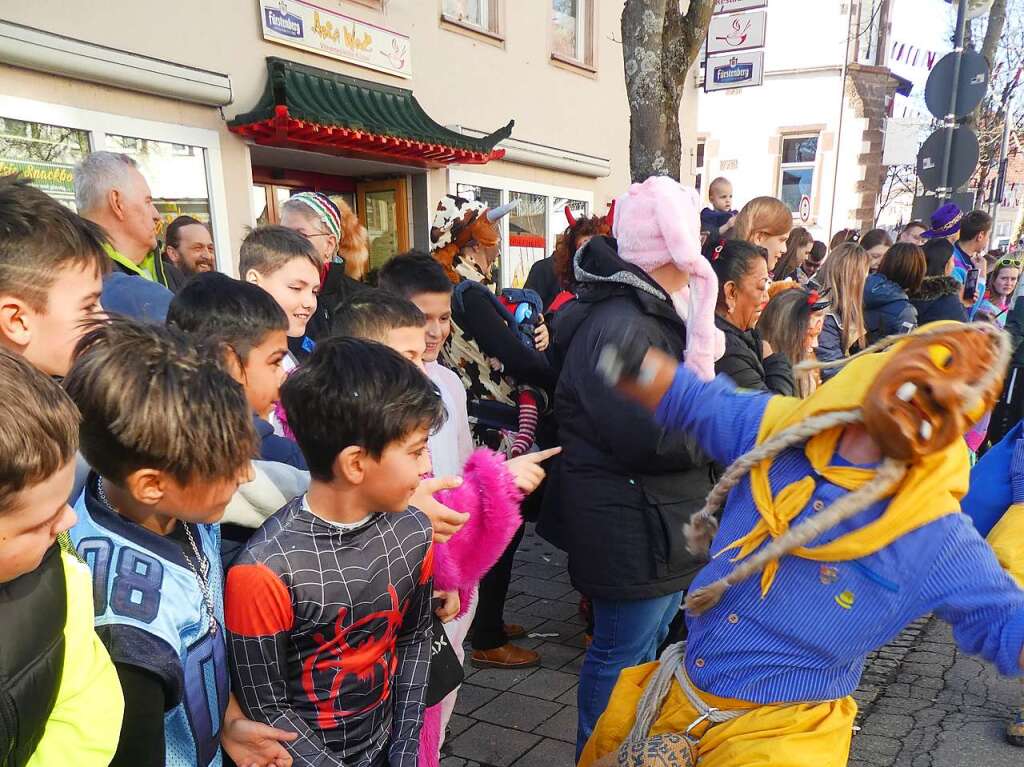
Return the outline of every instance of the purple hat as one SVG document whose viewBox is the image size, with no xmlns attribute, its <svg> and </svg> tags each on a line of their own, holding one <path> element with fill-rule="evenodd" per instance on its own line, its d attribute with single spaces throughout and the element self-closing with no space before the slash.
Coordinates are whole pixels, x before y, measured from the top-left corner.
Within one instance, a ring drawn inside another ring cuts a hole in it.
<svg viewBox="0 0 1024 767">
<path fill-rule="evenodd" d="M 959 232 L 963 214 L 960 209 L 955 203 L 948 202 L 940 206 L 930 217 L 931 229 L 924 232 L 921 236 L 927 239 L 944 238 Z"/>
</svg>

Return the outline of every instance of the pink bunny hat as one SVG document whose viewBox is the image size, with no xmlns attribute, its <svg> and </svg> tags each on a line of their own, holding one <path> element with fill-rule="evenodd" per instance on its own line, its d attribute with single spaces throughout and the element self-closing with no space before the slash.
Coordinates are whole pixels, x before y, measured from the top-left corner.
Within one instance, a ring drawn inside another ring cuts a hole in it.
<svg viewBox="0 0 1024 767">
<path fill-rule="evenodd" d="M 620 258 L 649 274 L 660 267 L 671 264 L 689 275 L 689 284 L 671 296 L 677 311 L 686 323 L 687 331 L 685 360 L 688 366 L 705 381 L 714 378 L 714 362 L 724 354 L 724 335 L 715 327 L 714 320 L 718 289 L 717 278 L 709 262 L 701 253 L 700 242 L 699 197 L 694 189 L 684 187 L 669 177 L 654 176 L 641 183 L 633 184 L 627 192 L 616 200 L 613 234 L 617 241 Z"/>
</svg>

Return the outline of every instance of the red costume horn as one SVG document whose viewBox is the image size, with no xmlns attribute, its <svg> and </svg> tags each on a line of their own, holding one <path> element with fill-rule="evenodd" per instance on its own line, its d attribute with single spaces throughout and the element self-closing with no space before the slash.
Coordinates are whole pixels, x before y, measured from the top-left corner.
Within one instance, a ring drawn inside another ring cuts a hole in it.
<svg viewBox="0 0 1024 767">
<path fill-rule="evenodd" d="M 564 213 L 570 227 L 576 226 L 577 220 L 573 215 L 569 206 L 567 204 L 564 208 Z"/>
<path fill-rule="evenodd" d="M 614 215 L 616 202 L 614 198 L 608 207 L 608 211 L 605 217 L 607 224 L 610 230 L 614 223 Z"/>
</svg>

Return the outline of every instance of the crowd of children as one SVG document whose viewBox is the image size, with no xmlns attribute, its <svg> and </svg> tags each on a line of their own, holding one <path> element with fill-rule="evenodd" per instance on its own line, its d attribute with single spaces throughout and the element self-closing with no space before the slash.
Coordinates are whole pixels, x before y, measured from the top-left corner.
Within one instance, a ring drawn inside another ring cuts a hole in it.
<svg viewBox="0 0 1024 767">
<path fill-rule="evenodd" d="M 584 763 L 641 764 L 698 755 L 705 764 L 845 764 L 862 658 L 919 613 L 934 609 L 955 625 L 957 641 L 1009 673 L 1020 673 L 1024 597 L 965 518 L 954 514 L 967 487 L 967 452 L 959 436 L 996 404 L 1009 348 L 995 325 L 917 326 L 916 292 L 935 270 L 953 270 L 960 312 L 1009 313 L 1020 264 L 998 261 L 985 302 L 963 287 L 983 273 L 984 219 L 940 209 L 922 237 L 941 241 L 964 228 L 943 261 L 912 242 L 846 235 L 826 254 L 779 199 L 758 196 L 735 212 L 731 183 L 716 178 L 700 215 L 697 194 L 661 177 L 633 186 L 609 216 L 570 222 L 544 303 L 531 292 L 494 295 L 491 274 L 499 254 L 496 222 L 509 211 L 448 195 L 432 228 L 433 255 L 414 251 L 389 259 L 369 288 L 341 257 L 361 232 L 327 197 L 303 192 L 286 203 L 283 224 L 253 228 L 239 247 L 239 280 L 208 269 L 192 269 L 157 322 L 146 299 L 100 306 L 113 255 L 105 231 L 17 177 L 0 178 L 0 599 L 7 629 L 0 641 L 0 766 L 437 767 L 472 631 L 474 666 L 512 669 L 538 663 L 537 653 L 512 645 L 502 614 L 525 501 L 545 480 L 545 415 L 553 409 L 560 440 L 571 448 L 546 495 L 559 506 L 558 517 L 573 583 L 592 600 L 592 641 L 581 674 L 578 752 Z M 670 647 L 659 666 L 642 666 L 674 632 L 686 589 L 690 644 Z M 1008 515 L 998 538 L 1000 562 L 1019 579 L 1021 566 Z M 1015 493 L 995 506 L 1019 505 L 1024 451 L 1009 464 Z M 737 554 L 705 561 L 699 541 Z M 905 566 L 924 548 L 933 553 L 920 574 Z M 120 296 L 147 283 L 121 271 Z M 707 476 L 721 478 L 699 514 Z M 895 345 L 886 335 L 916 331 Z"/>
</svg>

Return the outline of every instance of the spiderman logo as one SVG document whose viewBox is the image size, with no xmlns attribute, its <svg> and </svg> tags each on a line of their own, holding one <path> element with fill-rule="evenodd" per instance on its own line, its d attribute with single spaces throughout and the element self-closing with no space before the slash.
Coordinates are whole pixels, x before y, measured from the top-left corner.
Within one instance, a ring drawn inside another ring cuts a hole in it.
<svg viewBox="0 0 1024 767">
<path fill-rule="evenodd" d="M 347 626 L 343 625 L 349 612 L 347 608 L 340 608 L 334 627 L 333 638 L 321 632 L 314 633 L 312 638 L 317 644 L 303 663 L 302 683 L 308 699 L 318 708 L 317 724 L 322 730 L 338 727 L 341 718 L 365 714 L 380 705 L 390 694 L 391 679 L 396 668 L 395 642 L 403 617 L 395 587 L 389 583 L 388 590 L 391 608 L 372 613 Z M 346 710 L 340 707 L 340 692 L 344 687 L 346 704 L 359 703 Z"/>
</svg>

